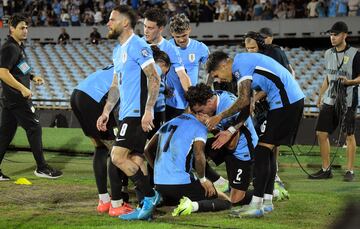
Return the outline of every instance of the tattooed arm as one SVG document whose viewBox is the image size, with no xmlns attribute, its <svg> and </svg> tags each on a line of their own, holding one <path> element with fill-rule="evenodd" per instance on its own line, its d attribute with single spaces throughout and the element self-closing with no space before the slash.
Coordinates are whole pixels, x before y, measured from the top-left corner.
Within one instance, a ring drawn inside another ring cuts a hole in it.
<svg viewBox="0 0 360 229">
<path fill-rule="evenodd" d="M 238 112 L 242 111 L 246 114 L 250 114 L 250 110 L 251 94 L 252 93 L 251 86 L 251 80 L 245 80 L 238 84 L 238 93 L 239 95 L 237 99 L 231 107 L 217 115 L 210 118 L 207 123 L 207 127 L 211 130 L 212 129 L 223 119 L 233 115 Z M 242 118 L 243 119 L 246 115 Z"/>
<path fill-rule="evenodd" d="M 111 112 L 118 101 L 120 97 L 120 95 L 118 85 L 118 79 L 117 74 L 114 74 L 112 83 L 108 93 L 108 97 L 106 103 L 104 107 L 103 112 L 97 121 L 97 126 L 98 130 L 102 131 L 106 131 L 107 129 L 106 125 L 108 121 L 110 112 Z"/>
<path fill-rule="evenodd" d="M 143 69 L 143 70 L 148 79 L 148 95 L 146 104 L 145 108 L 145 112 L 142 118 L 141 124 L 144 131 L 147 132 L 151 131 L 154 126 L 152 119 L 153 121 L 153 110 L 155 103 L 156 103 L 159 91 L 160 83 L 160 76 L 158 75 L 154 65 L 153 63 L 148 65 Z"/>
</svg>

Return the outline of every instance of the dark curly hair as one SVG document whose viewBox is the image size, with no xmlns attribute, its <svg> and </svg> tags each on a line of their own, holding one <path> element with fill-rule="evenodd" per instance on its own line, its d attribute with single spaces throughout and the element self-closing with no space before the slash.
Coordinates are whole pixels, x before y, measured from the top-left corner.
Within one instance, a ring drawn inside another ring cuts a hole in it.
<svg viewBox="0 0 360 229">
<path fill-rule="evenodd" d="M 216 51 L 209 55 L 208 59 L 206 63 L 206 72 L 209 73 L 216 70 L 218 67 L 220 62 L 229 58 L 228 54 L 227 54 L 224 52 L 220 51 Z"/>
<path fill-rule="evenodd" d="M 144 18 L 148 19 L 149 21 L 156 22 L 157 26 L 160 27 L 162 26 L 165 27 L 167 23 L 167 18 L 163 11 L 157 8 L 149 8 L 144 14 Z"/>
<path fill-rule="evenodd" d="M 208 102 L 206 101 L 211 98 L 214 94 L 214 93 L 211 88 L 203 83 L 201 83 L 194 86 L 190 86 L 185 94 L 185 98 L 189 104 L 190 108 L 191 108 L 196 105 L 204 105 Z"/>
<path fill-rule="evenodd" d="M 24 23 L 28 24 L 27 18 L 25 16 L 17 14 L 15 14 L 10 17 L 8 22 L 9 26 L 11 26 L 15 28 L 16 28 L 17 25 L 21 22 L 26 22 Z"/>
<path fill-rule="evenodd" d="M 157 45 L 150 45 L 151 48 L 153 52 L 153 57 L 155 61 L 156 62 L 157 62 L 161 61 L 165 63 L 167 67 L 170 67 L 171 63 L 169 56 L 163 51 L 161 51 Z"/>
</svg>

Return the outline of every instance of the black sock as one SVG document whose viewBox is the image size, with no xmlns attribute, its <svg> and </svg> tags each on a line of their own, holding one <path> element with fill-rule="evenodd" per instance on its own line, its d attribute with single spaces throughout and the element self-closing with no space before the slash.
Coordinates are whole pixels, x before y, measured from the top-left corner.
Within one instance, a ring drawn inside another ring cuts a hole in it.
<svg viewBox="0 0 360 229">
<path fill-rule="evenodd" d="M 144 176 L 144 175 L 140 168 L 139 168 L 137 172 L 134 175 L 129 177 L 134 183 L 137 188 L 147 197 L 151 197 L 155 195 L 154 190 L 152 189 L 146 176 Z"/>
<path fill-rule="evenodd" d="M 256 178 L 254 182 L 254 196 L 261 197 L 263 197 L 267 183 L 269 179 L 270 167 L 270 156 L 272 152 L 269 148 L 259 145 L 257 145 L 255 149 L 254 156 L 255 154 L 254 174 Z"/>
<path fill-rule="evenodd" d="M 199 209 L 198 212 L 204 212 L 215 211 L 219 211 L 229 209 L 231 208 L 231 204 L 229 201 L 218 199 L 214 199 L 210 200 L 205 200 L 197 201 L 199 205 Z"/>
<path fill-rule="evenodd" d="M 93 158 L 93 169 L 95 177 L 97 187 L 98 191 L 99 194 L 103 194 L 108 192 L 107 187 L 107 168 L 108 150 L 105 146 L 95 147 L 95 152 Z"/>
<path fill-rule="evenodd" d="M 270 168 L 269 179 L 266 186 L 265 191 L 266 194 L 270 194 L 271 195 L 273 194 L 275 178 L 277 170 L 277 166 L 275 154 L 276 154 L 276 152 L 272 152 L 270 156 Z"/>
<path fill-rule="evenodd" d="M 253 190 L 247 190 L 243 199 L 240 201 L 236 203 L 233 203 L 232 206 L 238 206 L 247 205 L 251 202 L 253 194 Z"/>
<path fill-rule="evenodd" d="M 153 186 L 154 188 L 154 171 L 152 167 L 147 163 L 148 176 L 149 182 L 152 188 Z"/>
<path fill-rule="evenodd" d="M 206 162 L 205 174 L 206 178 L 210 180 L 212 182 L 213 182 L 217 181 L 220 177 L 220 175 L 210 166 L 208 162 Z"/>
<path fill-rule="evenodd" d="M 116 166 L 115 166 L 111 160 L 109 160 L 109 166 L 108 168 L 111 191 L 112 200 L 118 200 L 123 199 L 123 196 L 121 191 L 122 189 L 122 181 L 125 175 L 123 171 Z"/>
<path fill-rule="evenodd" d="M 127 189 L 128 183 L 128 178 L 126 174 L 121 171 L 123 175 L 122 178 L 122 186 L 121 191 L 122 197 L 124 202 L 129 203 L 129 194 Z M 126 187 L 126 190 L 124 190 L 124 187 Z"/>
</svg>

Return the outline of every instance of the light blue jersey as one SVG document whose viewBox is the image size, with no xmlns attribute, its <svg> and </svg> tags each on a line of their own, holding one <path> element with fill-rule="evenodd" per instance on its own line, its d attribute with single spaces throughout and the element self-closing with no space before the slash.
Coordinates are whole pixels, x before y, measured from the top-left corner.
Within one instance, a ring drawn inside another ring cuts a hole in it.
<svg viewBox="0 0 360 229">
<path fill-rule="evenodd" d="M 109 65 L 103 69 L 97 71 L 91 74 L 86 78 L 82 81 L 79 84 L 75 89 L 79 90 L 87 94 L 88 95 L 97 102 L 100 103 L 101 100 L 104 96 L 109 90 L 112 83 L 114 72 L 114 70 L 113 65 Z"/>
<path fill-rule="evenodd" d="M 156 157 L 154 163 L 154 184 L 169 185 L 187 184 L 191 183 L 193 176 L 191 171 L 194 157 L 192 149 L 194 142 L 199 141 L 206 143 L 207 135 L 207 128 L 192 115 L 190 114 L 183 114 L 165 123 L 157 132 L 159 136 Z"/>
<path fill-rule="evenodd" d="M 233 154 L 238 159 L 243 161 L 247 161 L 251 160 L 249 144 L 250 141 L 254 149 L 257 144 L 259 139 L 255 130 L 251 117 L 248 117 L 244 125 L 245 130 L 240 129 L 241 134 L 236 148 Z M 229 92 L 225 91 L 215 91 L 217 98 L 217 104 L 216 115 L 226 110 L 233 105 L 237 98 L 237 97 Z M 239 113 L 238 113 L 230 117 L 223 119 L 219 124 L 218 128 L 222 130 L 227 129 L 228 127 L 236 124 L 236 119 Z"/>
<path fill-rule="evenodd" d="M 120 105 L 119 120 L 122 120 L 126 117 L 141 117 L 144 111 L 147 99 L 147 79 L 142 69 L 154 62 L 151 48 L 146 42 L 137 35 L 132 34 L 124 44 L 116 46 L 113 52 L 114 73 L 117 74 L 119 82 L 120 98 L 121 102 Z"/>
<path fill-rule="evenodd" d="M 185 70 L 182 60 L 179 53 L 178 49 L 168 41 L 162 37 L 162 39 L 158 46 L 162 52 L 163 51 L 167 53 L 170 59 L 171 65 L 170 69 L 166 76 L 165 81 L 165 87 L 170 90 L 173 96 L 165 99 L 166 105 L 179 109 L 185 109 L 187 105 L 185 98 L 185 93 L 181 85 L 180 80 L 176 71 Z"/>
<path fill-rule="evenodd" d="M 161 82 L 160 80 L 159 94 L 156 102 L 154 108 L 154 112 L 164 112 L 165 110 L 165 97 L 164 93 L 165 89 L 165 75 L 163 74 L 161 69 L 160 66 L 156 65 L 156 69 L 159 76 L 160 75 Z"/>
<path fill-rule="evenodd" d="M 288 70 L 272 58 L 259 53 L 240 53 L 235 56 L 232 68 L 232 72 L 238 83 L 248 79 L 252 80 L 252 89 L 266 92 L 269 105 L 271 110 L 283 107 L 296 102 L 304 98 L 305 96 L 296 80 L 295 79 Z"/>
<path fill-rule="evenodd" d="M 207 46 L 203 43 L 196 40 L 190 39 L 188 44 L 186 48 L 182 48 L 178 46 L 177 47 L 174 39 L 169 39 L 170 43 L 176 46 L 178 49 L 182 60 L 187 73 L 189 76 L 191 81 L 191 85 L 195 85 L 198 83 L 199 75 L 200 64 L 205 64 L 208 58 L 209 52 L 209 50 Z"/>
</svg>

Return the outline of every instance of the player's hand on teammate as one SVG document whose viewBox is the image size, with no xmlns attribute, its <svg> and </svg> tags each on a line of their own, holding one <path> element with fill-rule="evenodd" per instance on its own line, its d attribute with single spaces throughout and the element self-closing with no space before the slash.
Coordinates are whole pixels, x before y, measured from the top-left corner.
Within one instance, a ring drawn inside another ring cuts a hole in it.
<svg viewBox="0 0 360 229">
<path fill-rule="evenodd" d="M 31 90 L 30 90 L 24 86 L 21 91 L 22 96 L 25 98 L 30 99 L 32 95 L 32 94 Z"/>
<path fill-rule="evenodd" d="M 100 117 L 98 119 L 96 125 L 98 130 L 101 131 L 105 131 L 107 130 L 107 126 L 106 126 L 109 119 L 109 115 L 105 113 L 102 113 Z"/>
<path fill-rule="evenodd" d="M 210 130 L 214 129 L 217 124 L 222 120 L 221 116 L 217 115 L 211 117 L 207 120 L 206 125 L 209 130 Z"/>
<path fill-rule="evenodd" d="M 343 85 L 350 85 L 350 80 L 348 79 L 346 79 L 348 78 L 344 76 L 340 76 L 339 79 Z"/>
<path fill-rule="evenodd" d="M 153 123 L 153 118 L 154 118 L 152 113 L 151 111 L 145 110 L 145 112 L 142 118 L 141 122 L 142 128 L 144 132 L 149 132 L 155 127 Z"/>
<path fill-rule="evenodd" d="M 205 195 L 206 197 L 210 197 L 216 195 L 216 190 L 212 182 L 208 180 L 205 180 L 207 181 L 201 183 L 200 181 L 201 184 L 205 191 Z"/>
<path fill-rule="evenodd" d="M 32 80 L 35 84 L 36 85 L 42 85 L 44 83 L 44 79 L 42 77 L 38 76 L 34 76 Z"/>
<path fill-rule="evenodd" d="M 216 140 L 214 141 L 212 145 L 212 149 L 219 149 L 224 145 L 231 139 L 232 135 L 228 130 L 224 130 L 226 131 L 221 131 L 215 135 Z"/>
</svg>

